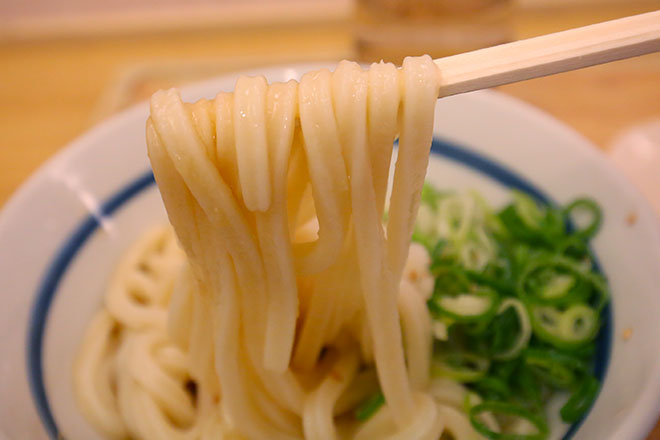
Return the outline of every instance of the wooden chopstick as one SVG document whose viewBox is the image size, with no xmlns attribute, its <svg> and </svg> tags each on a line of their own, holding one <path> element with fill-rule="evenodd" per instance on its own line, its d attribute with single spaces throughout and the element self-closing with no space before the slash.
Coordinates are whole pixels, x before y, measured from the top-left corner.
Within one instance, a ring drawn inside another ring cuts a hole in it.
<svg viewBox="0 0 660 440">
<path fill-rule="evenodd" d="M 440 97 L 453 95 L 548 75 L 655 52 L 660 51 L 660 10 L 528 39 L 433 60 L 439 68 L 440 84 Z"/>
</svg>

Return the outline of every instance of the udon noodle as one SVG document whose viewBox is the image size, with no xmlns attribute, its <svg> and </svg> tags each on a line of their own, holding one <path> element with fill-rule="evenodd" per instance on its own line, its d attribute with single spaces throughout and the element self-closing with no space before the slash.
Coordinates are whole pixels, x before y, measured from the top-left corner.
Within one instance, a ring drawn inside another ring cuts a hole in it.
<svg viewBox="0 0 660 440">
<path fill-rule="evenodd" d="M 83 342 L 74 375 L 77 398 L 86 418 L 108 438 L 163 439 L 439 439 L 444 432 L 458 439 L 477 438 L 461 408 L 468 391 L 448 379 L 429 379 L 432 344 L 431 321 L 426 304 L 432 282 L 427 270 L 428 256 L 420 246 L 408 253 L 431 144 L 434 108 L 439 86 L 437 68 L 428 56 L 406 59 L 401 70 L 390 64 L 373 64 L 366 72 L 358 64 L 342 61 L 334 72 L 324 70 L 308 73 L 298 82 L 268 84 L 263 77 L 240 77 L 233 93 L 220 93 L 213 99 L 184 104 L 175 89 L 154 94 L 146 132 L 150 161 L 173 229 L 159 228 L 144 236 L 123 259 L 106 292 L 104 307 L 93 320 Z M 364 424 L 352 417 L 355 406 L 381 389 L 387 403 Z M 398 136 L 399 145 L 388 210 L 384 216 L 393 143 Z"/>
</svg>

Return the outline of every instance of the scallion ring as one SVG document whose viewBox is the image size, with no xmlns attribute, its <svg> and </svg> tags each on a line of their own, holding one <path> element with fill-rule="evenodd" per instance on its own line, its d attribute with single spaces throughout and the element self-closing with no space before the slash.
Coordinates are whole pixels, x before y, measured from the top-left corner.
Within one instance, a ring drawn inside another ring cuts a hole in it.
<svg viewBox="0 0 660 440">
<path fill-rule="evenodd" d="M 543 213 L 535 201 L 528 195 L 521 192 L 515 191 L 513 192 L 514 202 L 514 208 L 516 213 L 525 225 L 526 226 L 531 229 L 539 229 L 543 217 Z"/>
<path fill-rule="evenodd" d="M 563 312 L 560 319 L 558 328 L 559 334 L 564 341 L 580 344 L 586 341 L 591 341 L 597 332 L 599 327 L 598 316 L 594 309 L 584 304 L 574 304 Z"/>
<path fill-rule="evenodd" d="M 536 349 L 530 348 L 525 351 L 524 356 L 524 362 L 534 373 L 538 377 L 548 384 L 562 388 L 567 388 L 576 382 L 578 377 L 582 374 L 587 371 L 587 365 L 582 361 L 578 359 L 554 350 L 544 349 Z"/>
<path fill-rule="evenodd" d="M 591 217 L 590 221 L 586 226 L 575 231 L 574 235 L 584 239 L 588 239 L 594 236 L 600 227 L 602 220 L 602 212 L 598 204 L 594 200 L 586 198 L 578 198 L 569 204 L 564 210 L 565 217 L 570 217 L 574 210 L 578 210 L 587 211 Z"/>
<path fill-rule="evenodd" d="M 598 313 L 592 308 L 585 304 L 574 304 L 563 312 L 554 307 L 548 306 L 533 305 L 529 306 L 532 327 L 534 334 L 542 340 L 562 349 L 572 349 L 583 345 L 591 341 L 598 331 L 599 325 Z"/>
<path fill-rule="evenodd" d="M 567 294 L 576 283 L 576 279 L 574 276 L 567 274 L 558 274 L 551 279 L 539 292 L 541 297 L 545 299 L 553 299 L 561 297 Z"/>
<path fill-rule="evenodd" d="M 525 301 L 548 305 L 564 305 L 587 300 L 594 290 L 599 291 L 603 288 L 592 274 L 581 267 L 578 262 L 570 258 L 556 255 L 535 258 L 528 263 L 522 271 L 518 279 L 516 288 L 518 296 Z"/>
<path fill-rule="evenodd" d="M 470 421 L 474 429 L 481 434 L 492 440 L 544 440 L 547 436 L 549 432 L 547 424 L 543 418 L 517 405 L 495 401 L 486 401 L 471 408 L 469 414 Z M 486 426 L 486 424 L 479 419 L 480 414 L 487 412 L 508 416 L 521 418 L 533 425 L 536 429 L 538 433 L 530 434 L 501 433 L 493 431 Z"/>
<path fill-rule="evenodd" d="M 579 420 L 587 411 L 591 406 L 596 398 L 600 389 L 600 384 L 597 379 L 590 375 L 584 377 L 578 387 L 561 409 L 560 414 L 563 421 L 567 423 L 573 423 Z"/>
<path fill-rule="evenodd" d="M 490 367 L 490 363 L 489 359 L 467 352 L 449 352 L 434 357 L 431 369 L 432 376 L 437 376 L 446 377 L 462 383 L 474 382 L 484 377 Z"/>
<path fill-rule="evenodd" d="M 448 295 L 442 295 L 432 299 L 439 313 L 452 319 L 457 322 L 467 323 L 486 322 L 495 315 L 498 304 L 498 296 L 492 290 L 482 290 L 475 293 L 462 293 L 454 296 Z"/>
<path fill-rule="evenodd" d="M 499 360 L 509 360 L 515 358 L 527 345 L 530 339 L 532 333 L 532 329 L 528 313 L 524 305 L 519 300 L 512 298 L 505 298 L 500 305 L 497 314 L 501 314 L 509 308 L 512 308 L 517 314 L 520 327 L 520 330 L 511 346 L 505 351 L 493 355 L 493 358 Z"/>
</svg>

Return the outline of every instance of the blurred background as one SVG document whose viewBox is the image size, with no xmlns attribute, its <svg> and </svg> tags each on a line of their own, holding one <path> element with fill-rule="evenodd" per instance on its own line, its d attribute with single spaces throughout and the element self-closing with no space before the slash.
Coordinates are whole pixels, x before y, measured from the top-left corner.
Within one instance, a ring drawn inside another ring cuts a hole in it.
<svg viewBox="0 0 660 440">
<path fill-rule="evenodd" d="M 660 9 L 660 0 L 142 0 L 0 0 L 0 205 L 45 160 L 93 124 L 146 97 L 159 88 L 179 85 L 226 72 L 276 63 L 343 59 L 399 61 L 404 54 L 428 54 L 440 56 L 653 10 Z M 643 139 L 660 136 L 656 118 L 660 117 L 660 54 L 638 58 L 502 87 L 502 91 L 534 104 L 572 126 L 603 149 L 619 149 L 612 155 L 635 175 L 635 164 L 630 165 L 629 140 L 640 137 L 638 130 L 626 133 L 626 129 L 643 123 L 647 127 Z M 652 155 L 660 163 L 658 148 L 634 147 Z"/>
</svg>

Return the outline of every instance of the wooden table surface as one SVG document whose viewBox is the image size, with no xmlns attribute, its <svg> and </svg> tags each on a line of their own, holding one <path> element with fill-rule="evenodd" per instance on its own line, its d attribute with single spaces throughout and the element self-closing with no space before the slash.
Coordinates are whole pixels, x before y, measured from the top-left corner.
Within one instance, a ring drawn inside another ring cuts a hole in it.
<svg viewBox="0 0 660 440">
<path fill-rule="evenodd" d="M 338 59 L 352 54 L 351 24 L 344 22 L 282 27 L 138 34 L 109 37 L 98 36 L 32 41 L 0 42 L 0 207 L 21 183 L 45 161 L 104 115 L 128 104 L 160 84 L 179 83 L 183 78 L 168 78 L 169 69 L 159 70 L 157 66 L 240 66 L 280 60 Z M 660 115 L 660 54 L 639 58 L 502 87 L 503 91 L 538 106 L 579 131 L 601 148 L 605 148 L 615 135 L 628 126 Z M 659 3 L 631 3 L 624 6 L 602 6 L 552 10 L 525 10 L 515 12 L 514 26 L 518 39 L 656 9 Z M 660 440 L 660 423 L 649 436 L 647 440 Z"/>
</svg>

